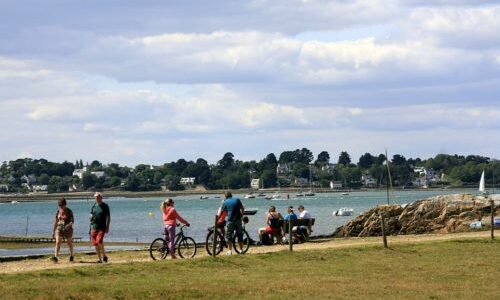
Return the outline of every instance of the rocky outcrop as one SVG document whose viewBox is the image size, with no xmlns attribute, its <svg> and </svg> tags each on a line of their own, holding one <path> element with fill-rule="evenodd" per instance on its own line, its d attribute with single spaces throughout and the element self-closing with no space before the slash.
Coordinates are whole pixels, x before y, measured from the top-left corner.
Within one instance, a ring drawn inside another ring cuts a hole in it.
<svg viewBox="0 0 500 300">
<path fill-rule="evenodd" d="M 386 234 L 391 235 L 434 233 L 438 232 L 442 233 L 466 231 L 470 230 L 469 225 L 473 222 L 483 219 L 484 223 L 488 223 L 491 208 L 490 199 L 495 200 L 496 212 L 500 212 L 500 195 L 494 195 L 487 198 L 479 196 L 473 196 L 469 194 L 456 194 L 450 195 L 437 196 L 430 198 L 416 201 L 410 204 L 400 205 L 387 205 L 379 206 L 359 216 L 345 225 L 337 228 L 333 234 L 336 237 L 352 237 L 375 236 L 382 235 L 380 214 L 384 215 Z"/>
</svg>

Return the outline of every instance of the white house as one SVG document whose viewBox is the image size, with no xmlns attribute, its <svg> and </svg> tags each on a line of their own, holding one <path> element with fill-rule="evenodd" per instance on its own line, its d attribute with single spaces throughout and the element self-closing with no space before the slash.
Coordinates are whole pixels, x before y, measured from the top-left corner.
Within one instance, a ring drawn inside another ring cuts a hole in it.
<svg viewBox="0 0 500 300">
<path fill-rule="evenodd" d="M 47 192 L 48 190 L 48 186 L 46 185 L 33 185 L 32 190 L 34 192 Z"/>
<path fill-rule="evenodd" d="M 309 181 L 308 178 L 304 178 L 300 177 L 299 178 L 295 178 L 294 183 L 294 184 L 302 186 L 305 185 L 309 185 Z"/>
<path fill-rule="evenodd" d="M 282 163 L 278 163 L 276 170 L 277 176 L 284 175 L 286 175 L 290 173 L 291 172 L 291 168 L 289 164 L 285 163 L 281 164 Z"/>
<path fill-rule="evenodd" d="M 8 192 L 9 190 L 9 186 L 6 184 L 0 184 L 0 192 Z"/>
<path fill-rule="evenodd" d="M 440 179 L 436 172 L 432 169 L 428 169 L 424 167 L 414 167 L 414 173 L 418 176 L 413 180 L 412 184 L 417 187 L 422 187 L 426 188 L 430 185 L 438 183 Z"/>
<path fill-rule="evenodd" d="M 98 178 L 103 177 L 105 176 L 105 172 L 103 171 L 94 171 L 92 172 L 91 173 L 91 174 L 96 176 Z"/>
<path fill-rule="evenodd" d="M 87 171 L 87 167 L 85 167 L 81 169 L 75 169 L 72 175 L 75 176 L 79 177 L 81 180 L 83 177 L 83 176 Z"/>
<path fill-rule="evenodd" d="M 195 177 L 182 177 L 180 180 L 180 184 L 185 185 L 191 185 L 195 183 Z"/>
<path fill-rule="evenodd" d="M 259 189 L 260 187 L 260 179 L 258 178 L 254 179 L 252 179 L 251 182 L 251 188 L 255 189 Z"/>
<path fill-rule="evenodd" d="M 362 182 L 365 187 L 375 187 L 377 183 L 377 181 L 371 175 L 367 174 L 362 174 Z"/>
</svg>

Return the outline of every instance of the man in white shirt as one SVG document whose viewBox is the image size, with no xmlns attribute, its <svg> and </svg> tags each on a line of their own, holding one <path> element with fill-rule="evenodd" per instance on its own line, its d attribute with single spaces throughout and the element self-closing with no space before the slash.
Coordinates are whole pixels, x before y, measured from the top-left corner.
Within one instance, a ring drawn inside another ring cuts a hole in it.
<svg viewBox="0 0 500 300">
<path fill-rule="evenodd" d="M 299 219 L 303 219 L 308 220 L 312 219 L 312 217 L 310 213 L 306 210 L 305 209 L 303 205 L 299 205 L 298 207 L 299 215 Z M 310 234 L 312 232 L 311 225 L 308 225 L 307 228 L 308 234 Z"/>
<path fill-rule="evenodd" d="M 303 205 L 299 205 L 298 207 L 299 215 L 299 219 L 312 219 L 312 217 L 310 213 L 306 210 L 305 209 Z"/>
</svg>

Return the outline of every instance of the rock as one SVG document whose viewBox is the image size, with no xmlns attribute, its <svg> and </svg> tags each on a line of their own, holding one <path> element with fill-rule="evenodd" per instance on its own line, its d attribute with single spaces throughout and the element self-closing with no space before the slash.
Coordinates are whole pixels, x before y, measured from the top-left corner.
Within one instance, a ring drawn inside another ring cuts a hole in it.
<svg viewBox="0 0 500 300">
<path fill-rule="evenodd" d="M 490 213 L 491 205 L 488 200 L 481 197 L 474 197 L 470 194 L 457 194 L 453 195 L 442 195 L 416 201 L 403 207 L 398 205 L 385 205 L 376 207 L 361 215 L 344 225 L 338 228 L 334 231 L 333 236 L 339 237 L 358 236 L 378 236 L 382 234 L 380 220 L 380 214 L 384 215 L 387 235 L 408 234 L 417 234 L 437 232 L 452 232 L 469 230 L 469 224 L 483 215 L 487 215 Z"/>
</svg>

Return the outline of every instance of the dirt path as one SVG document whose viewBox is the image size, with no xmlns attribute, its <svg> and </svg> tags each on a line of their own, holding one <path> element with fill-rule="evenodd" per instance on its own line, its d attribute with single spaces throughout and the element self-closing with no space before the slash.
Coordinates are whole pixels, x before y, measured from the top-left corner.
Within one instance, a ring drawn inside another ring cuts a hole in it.
<svg viewBox="0 0 500 300">
<path fill-rule="evenodd" d="M 68 263 L 68 256 L 62 256 L 59 263 L 55 264 L 51 262 L 48 258 L 38 259 L 29 259 L 20 261 L 6 262 L 0 263 L 0 274 L 6 274 L 44 270 L 83 267 L 99 267 L 103 265 L 96 263 L 97 260 L 95 255 L 90 255 L 78 254 L 75 258 L 75 263 Z M 371 245 L 382 244 L 381 237 L 370 237 L 368 238 L 319 239 L 306 243 L 293 245 L 294 251 L 301 251 L 315 249 L 344 248 Z M 479 232 L 474 232 L 447 234 L 434 234 L 403 236 L 394 236 L 388 237 L 389 244 L 400 244 L 417 243 L 433 241 L 456 240 L 470 238 L 487 238 L 491 235 L 489 231 L 483 231 Z M 121 251 L 109 253 L 110 264 L 118 264 L 151 261 L 148 251 Z M 248 254 L 270 253 L 279 251 L 288 250 L 288 245 L 277 245 L 273 246 L 250 247 Z M 208 256 L 204 248 L 199 248 L 196 258 Z M 500 236 L 500 230 L 495 230 L 495 236 Z"/>
</svg>

